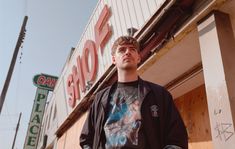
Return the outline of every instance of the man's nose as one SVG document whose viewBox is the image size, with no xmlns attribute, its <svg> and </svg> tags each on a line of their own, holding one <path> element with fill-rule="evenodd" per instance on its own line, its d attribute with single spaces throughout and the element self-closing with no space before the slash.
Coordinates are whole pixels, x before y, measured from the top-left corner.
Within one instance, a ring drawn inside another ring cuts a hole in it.
<svg viewBox="0 0 235 149">
<path fill-rule="evenodd" d="M 126 49 L 125 53 L 128 54 L 132 53 L 131 52 L 131 49 L 130 48 L 126 48 Z"/>
</svg>

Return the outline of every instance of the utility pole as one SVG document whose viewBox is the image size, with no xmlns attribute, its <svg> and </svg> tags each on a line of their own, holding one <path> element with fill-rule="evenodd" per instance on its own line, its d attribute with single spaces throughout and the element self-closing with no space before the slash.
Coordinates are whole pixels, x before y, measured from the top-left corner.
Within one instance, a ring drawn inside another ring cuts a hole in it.
<svg viewBox="0 0 235 149">
<path fill-rule="evenodd" d="M 12 147 L 12 149 L 14 149 L 14 147 L 16 139 L 17 136 L 20 123 L 22 113 L 20 113 L 18 121 L 16 128 L 16 130 L 13 142 Z"/>
<path fill-rule="evenodd" d="M 25 16 L 23 22 L 20 33 L 19 34 L 18 40 L 14 51 L 10 66 L 8 72 L 7 77 L 4 84 L 1 94 L 0 99 L 0 115 L 2 110 L 2 109 L 5 99 L 6 94 L 10 83 L 11 78 L 14 68 L 18 53 L 25 36 L 26 29 L 25 29 L 28 18 L 29 17 Z"/>
</svg>

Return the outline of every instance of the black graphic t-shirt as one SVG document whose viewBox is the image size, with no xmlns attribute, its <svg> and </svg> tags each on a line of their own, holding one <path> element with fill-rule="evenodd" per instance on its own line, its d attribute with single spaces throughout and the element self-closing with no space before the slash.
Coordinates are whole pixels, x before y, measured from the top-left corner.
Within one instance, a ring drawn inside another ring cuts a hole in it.
<svg viewBox="0 0 235 149">
<path fill-rule="evenodd" d="M 112 94 L 109 107 L 108 116 L 107 120 L 104 126 L 104 129 L 106 137 L 106 141 L 105 148 L 108 149 L 132 149 L 136 148 L 139 149 L 143 149 L 144 147 L 144 137 L 140 137 L 143 135 L 141 131 L 142 122 L 141 121 L 141 113 L 140 109 L 141 107 L 142 101 L 140 101 L 138 94 L 138 81 L 133 82 L 123 83 L 118 83 L 117 88 Z"/>
</svg>

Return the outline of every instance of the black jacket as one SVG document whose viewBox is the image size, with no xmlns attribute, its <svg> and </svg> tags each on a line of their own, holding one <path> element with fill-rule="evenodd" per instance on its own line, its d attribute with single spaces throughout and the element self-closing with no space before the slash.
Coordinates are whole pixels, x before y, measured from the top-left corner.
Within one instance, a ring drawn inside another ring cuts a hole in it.
<svg viewBox="0 0 235 149">
<path fill-rule="evenodd" d="M 171 94 L 167 90 L 160 86 L 156 84 L 139 79 L 138 90 L 140 97 L 144 99 L 141 107 L 141 114 L 143 122 L 143 128 L 147 145 L 145 149 L 162 149 L 168 145 L 175 145 L 180 147 L 184 149 L 188 149 L 188 138 L 185 126 L 180 115 L 173 102 Z M 80 138 L 80 143 L 81 147 L 85 149 L 86 147 L 94 149 L 104 149 L 105 141 L 105 136 L 103 128 L 106 121 L 107 113 L 107 106 L 108 104 L 110 91 L 115 88 L 116 84 L 108 87 L 97 93 L 94 101 L 91 107 L 86 121 L 83 128 Z"/>
</svg>

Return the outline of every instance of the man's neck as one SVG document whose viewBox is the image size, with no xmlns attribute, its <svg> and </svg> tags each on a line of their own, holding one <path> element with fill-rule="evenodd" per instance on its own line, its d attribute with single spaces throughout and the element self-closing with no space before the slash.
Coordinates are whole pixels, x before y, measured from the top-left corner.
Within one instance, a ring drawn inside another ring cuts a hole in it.
<svg viewBox="0 0 235 149">
<path fill-rule="evenodd" d="M 138 75 L 136 71 L 132 72 L 122 72 L 118 71 L 118 82 L 132 82 L 138 80 Z"/>
</svg>

